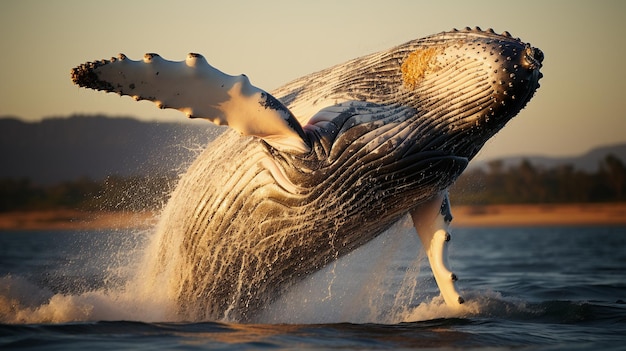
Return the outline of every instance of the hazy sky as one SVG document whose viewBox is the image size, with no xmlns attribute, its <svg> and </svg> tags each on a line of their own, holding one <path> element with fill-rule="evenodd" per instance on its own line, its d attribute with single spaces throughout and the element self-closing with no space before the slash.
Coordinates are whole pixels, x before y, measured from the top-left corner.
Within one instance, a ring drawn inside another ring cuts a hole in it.
<svg viewBox="0 0 626 351">
<path fill-rule="evenodd" d="M 598 145 L 626 142 L 626 1 L 555 1 L 543 0 L 503 1 L 403 1 L 389 0 L 367 1 L 170 1 L 55 1 L 1 0 L 0 5 L 0 116 L 13 115 L 29 121 L 36 121 L 46 117 L 101 113 L 171 121 L 185 119 L 184 114 L 169 110 L 160 111 L 150 102 L 136 102 L 130 98 L 78 88 L 69 79 L 70 69 L 83 62 L 112 57 L 123 51 L 130 59 L 138 60 L 147 52 L 155 52 L 170 60 L 183 60 L 188 52 L 202 53 L 212 65 L 229 74 L 245 73 L 257 87 L 271 90 L 295 78 L 362 55 L 392 47 L 412 39 L 447 30 L 469 26 L 510 32 L 544 51 L 545 57 L 541 87 L 531 102 L 483 151 L 482 158 L 521 154 L 576 155 Z"/>
</svg>

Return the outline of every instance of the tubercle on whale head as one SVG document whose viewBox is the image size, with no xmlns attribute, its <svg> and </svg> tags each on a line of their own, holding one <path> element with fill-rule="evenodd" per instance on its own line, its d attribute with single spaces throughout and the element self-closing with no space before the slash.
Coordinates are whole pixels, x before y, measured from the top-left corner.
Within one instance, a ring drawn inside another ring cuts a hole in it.
<svg viewBox="0 0 626 351">
<path fill-rule="evenodd" d="M 512 36 L 507 32 L 498 35 L 491 29 L 484 31 L 477 27 L 440 33 L 424 39 L 424 45 L 419 46 L 405 57 L 401 67 L 403 78 L 404 90 L 413 95 L 416 110 L 420 111 L 422 122 L 430 125 L 449 136 L 445 138 L 439 137 L 429 148 L 447 149 L 457 155 L 471 159 L 488 139 L 498 131 L 513 117 L 522 110 L 539 87 L 539 81 L 543 76 L 540 71 L 544 57 L 542 51 Z"/>
</svg>

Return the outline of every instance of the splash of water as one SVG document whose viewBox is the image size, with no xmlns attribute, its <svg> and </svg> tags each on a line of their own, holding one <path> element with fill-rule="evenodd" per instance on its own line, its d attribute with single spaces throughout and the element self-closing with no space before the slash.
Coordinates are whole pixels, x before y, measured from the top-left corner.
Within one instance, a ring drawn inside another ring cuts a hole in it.
<svg viewBox="0 0 626 351">
<path fill-rule="evenodd" d="M 417 237 L 408 220 L 397 224 L 375 240 L 336 262 L 297 285 L 262 311 L 255 321 L 261 323 L 311 323 L 356 322 L 393 323 L 459 315 L 459 311 L 448 311 L 431 279 Z M 177 287 L 177 271 L 157 270 L 150 262 L 169 258 L 163 256 L 163 245 L 177 245 L 172 242 L 165 243 L 154 235 L 141 251 L 121 253 L 136 255 L 122 285 L 115 279 L 106 279 L 102 286 L 82 292 L 55 293 L 18 276 L 0 277 L 0 323 L 53 323 L 107 320 L 134 320 L 147 322 L 168 321 L 182 321 L 177 313 L 177 300 L 170 297 L 171 291 Z M 402 249 L 407 247 L 416 248 L 413 252 Z"/>
<path fill-rule="evenodd" d="M 458 317 L 473 315 L 479 312 L 479 305 L 466 304 L 460 309 L 451 309 L 439 295 L 439 291 L 433 280 L 427 260 L 408 216 L 397 223 L 374 240 L 337 261 L 297 285 L 264 310 L 255 321 L 261 323 L 333 323 L 337 322 L 393 324 L 402 322 L 428 320 L 435 318 Z"/>
<path fill-rule="evenodd" d="M 83 246 L 82 250 L 101 253 L 93 257 L 97 262 L 89 262 L 98 268 L 100 272 L 84 271 L 79 267 L 74 266 L 72 272 L 41 272 L 43 276 L 53 278 L 53 283 L 30 277 L 11 275 L 0 277 L 0 323 L 55 323 L 85 321 L 112 320 L 169 321 L 167 313 L 168 301 L 164 300 L 160 290 L 147 291 L 143 276 L 146 272 L 139 259 L 148 253 L 150 245 L 138 249 L 128 245 L 122 245 L 116 250 L 112 251 L 107 242 L 98 240 L 97 244 Z M 128 232 L 128 240 L 136 240 L 145 244 L 141 237 L 148 233 Z M 97 283 L 85 284 L 80 280 L 94 280 L 94 276 L 99 277 Z"/>
</svg>

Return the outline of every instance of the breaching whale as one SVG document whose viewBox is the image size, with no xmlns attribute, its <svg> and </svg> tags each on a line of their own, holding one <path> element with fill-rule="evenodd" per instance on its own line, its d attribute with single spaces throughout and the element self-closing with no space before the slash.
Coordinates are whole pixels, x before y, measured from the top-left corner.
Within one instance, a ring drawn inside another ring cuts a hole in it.
<svg viewBox="0 0 626 351">
<path fill-rule="evenodd" d="M 446 261 L 451 217 L 447 191 L 482 146 L 528 103 L 538 87 L 544 53 L 505 32 L 501 34 L 477 28 L 445 32 L 408 42 L 391 49 L 358 58 L 293 81 L 270 93 L 252 85 L 246 75 L 230 76 L 214 68 L 199 54 L 189 54 L 185 61 L 168 61 L 153 53 L 136 62 L 124 56 L 82 64 L 71 71 L 71 79 L 79 86 L 131 96 L 138 100 L 151 100 L 161 108 L 175 108 L 194 118 L 202 118 L 230 127 L 197 158 L 180 180 L 160 218 L 158 233 L 160 253 L 154 263 L 156 273 L 175 283 L 159 286 L 174 304 L 180 319 L 246 321 L 296 282 L 377 236 L 405 215 L 410 214 L 446 304 L 456 307 L 463 302 Z"/>
</svg>

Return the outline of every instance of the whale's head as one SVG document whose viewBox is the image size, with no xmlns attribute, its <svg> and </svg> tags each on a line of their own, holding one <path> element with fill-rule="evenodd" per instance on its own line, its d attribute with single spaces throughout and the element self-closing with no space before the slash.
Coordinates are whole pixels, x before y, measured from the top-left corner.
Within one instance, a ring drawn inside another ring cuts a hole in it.
<svg viewBox="0 0 626 351">
<path fill-rule="evenodd" d="M 418 111 L 419 123 L 417 127 L 429 132 L 423 134 L 431 136 L 425 149 L 445 150 L 457 156 L 473 158 L 483 145 L 526 105 L 539 86 L 543 56 L 542 51 L 511 36 L 508 32 L 497 34 L 491 30 L 468 29 L 445 32 L 422 39 L 413 46 L 409 42 L 400 67 L 403 86 L 399 89 L 403 105 L 411 106 Z"/>
</svg>

